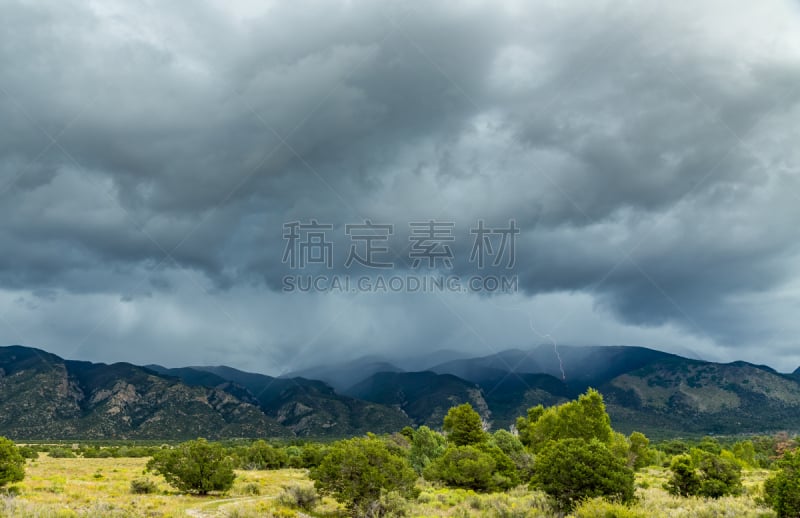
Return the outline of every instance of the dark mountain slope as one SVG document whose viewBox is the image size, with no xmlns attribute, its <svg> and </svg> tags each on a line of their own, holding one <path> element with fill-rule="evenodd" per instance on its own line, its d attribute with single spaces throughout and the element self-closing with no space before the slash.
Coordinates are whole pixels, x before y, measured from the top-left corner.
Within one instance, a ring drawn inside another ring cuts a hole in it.
<svg viewBox="0 0 800 518">
<path fill-rule="evenodd" d="M 424 424 L 436 428 L 441 428 L 444 416 L 451 407 L 468 402 L 478 411 L 485 420 L 489 420 L 492 414 L 477 385 L 452 375 L 443 375 L 429 372 L 395 373 L 390 372 L 376 373 L 348 390 L 349 394 L 358 398 L 386 405 L 391 405 L 401 409 L 418 425 Z"/>
<path fill-rule="evenodd" d="M 492 429 L 507 428 L 515 423 L 517 417 L 526 415 L 528 408 L 541 404 L 545 406 L 550 406 L 562 403 L 572 398 L 570 388 L 560 380 L 548 374 L 510 373 L 499 378 L 485 381 L 481 383 L 482 393 L 492 413 Z"/>
<path fill-rule="evenodd" d="M 371 431 L 376 433 L 396 431 L 409 424 L 410 420 L 401 412 L 394 408 L 360 400 L 337 394 L 332 387 L 321 381 L 298 378 L 275 378 L 260 374 L 246 372 L 223 366 L 215 367 L 193 367 L 193 369 L 209 372 L 248 389 L 265 413 L 301 436 L 346 436 L 355 435 Z"/>
<path fill-rule="evenodd" d="M 0 348 L 0 433 L 19 439 L 118 438 L 171 438 L 257 436 L 288 436 L 292 433 L 267 416 L 257 407 L 242 401 L 221 390 L 204 387 L 191 387 L 174 378 L 161 376 L 147 369 L 124 363 L 108 365 L 63 360 L 57 356 L 31 348 L 14 346 Z"/>
<path fill-rule="evenodd" d="M 190 367 L 172 368 L 167 368 L 157 365 L 148 365 L 145 367 L 161 375 L 174 377 L 179 379 L 184 383 L 191 386 L 199 386 L 216 388 L 224 391 L 245 402 L 259 406 L 259 402 L 246 387 L 210 372 Z"/>
</svg>

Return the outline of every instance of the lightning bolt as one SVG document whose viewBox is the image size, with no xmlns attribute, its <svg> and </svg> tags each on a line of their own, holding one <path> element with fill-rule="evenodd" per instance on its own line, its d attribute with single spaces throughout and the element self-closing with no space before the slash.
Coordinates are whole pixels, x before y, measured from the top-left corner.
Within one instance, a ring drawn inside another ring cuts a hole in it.
<svg viewBox="0 0 800 518">
<path fill-rule="evenodd" d="M 533 332 L 542 338 L 546 339 L 550 341 L 553 347 L 554 352 L 559 363 L 559 369 L 561 373 L 562 377 L 562 381 L 566 381 L 566 377 L 562 359 L 559 352 L 557 343 L 553 337 L 549 334 L 543 334 L 539 332 L 533 324 L 532 315 L 529 319 L 529 325 Z"/>
<path fill-rule="evenodd" d="M 562 380 L 565 381 L 566 379 L 565 370 L 564 372 L 563 362 L 561 357 L 556 343 L 553 339 L 553 344 L 554 352 L 559 362 L 559 368 L 562 375 Z"/>
<path fill-rule="evenodd" d="M 491 301 L 489 303 L 501 310 L 508 311 L 517 311 L 527 315 L 530 329 L 538 336 L 544 339 L 552 344 L 554 353 L 559 363 L 559 369 L 562 377 L 562 381 L 566 381 L 566 374 L 564 369 L 563 360 L 559 352 L 557 343 L 551 334 L 543 334 L 534 326 L 533 319 L 533 314 L 530 313 L 519 307 L 503 307 Z"/>
</svg>

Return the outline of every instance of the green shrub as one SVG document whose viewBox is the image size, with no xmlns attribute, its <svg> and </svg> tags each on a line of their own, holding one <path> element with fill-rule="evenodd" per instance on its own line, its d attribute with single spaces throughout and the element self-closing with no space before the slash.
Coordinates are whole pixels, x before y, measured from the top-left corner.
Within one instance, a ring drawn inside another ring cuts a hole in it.
<svg viewBox="0 0 800 518">
<path fill-rule="evenodd" d="M 427 480 L 440 481 L 449 486 L 472 489 L 479 491 L 488 491 L 492 489 L 492 474 L 495 470 L 496 465 L 491 456 L 474 446 L 452 446 L 425 470 L 424 475 Z"/>
<path fill-rule="evenodd" d="M 282 492 L 278 497 L 278 501 L 285 506 L 301 509 L 307 511 L 312 511 L 319 501 L 319 496 L 313 486 L 303 485 L 291 485 L 284 488 Z"/>
<path fill-rule="evenodd" d="M 304 467 L 303 448 L 295 445 L 284 447 L 283 451 L 287 457 L 287 467 L 296 468 L 300 468 Z"/>
<path fill-rule="evenodd" d="M 141 477 L 132 480 L 130 484 L 130 492 L 134 494 L 151 494 L 157 492 L 157 486 L 154 481 L 148 478 Z"/>
<path fill-rule="evenodd" d="M 674 456 L 669 467 L 671 474 L 670 478 L 664 487 L 670 494 L 685 497 L 691 496 L 699 494 L 700 486 L 700 480 L 694 468 L 691 456 L 687 454 L 682 454 Z"/>
<path fill-rule="evenodd" d="M 21 446 L 17 448 L 23 458 L 27 459 L 34 460 L 38 459 L 39 455 L 39 451 L 34 448 L 30 446 Z"/>
<path fill-rule="evenodd" d="M 23 480 L 25 473 L 24 469 L 25 465 L 25 460 L 16 445 L 10 440 L 4 437 L 0 437 L 0 488 L 10 483 L 18 482 Z"/>
<path fill-rule="evenodd" d="M 777 514 L 778 518 L 784 518 L 800 516 L 800 452 L 794 451 L 786 454 L 777 464 L 779 471 L 764 482 L 765 500 Z"/>
<path fill-rule="evenodd" d="M 588 498 L 605 496 L 626 503 L 632 501 L 634 494 L 634 472 L 626 466 L 624 460 L 616 456 L 599 440 L 586 441 L 582 439 L 565 439 L 549 442 L 538 455 L 535 461 L 533 483 L 554 499 L 558 507 L 563 510 L 570 510 L 581 501 Z"/>
<path fill-rule="evenodd" d="M 364 438 L 356 438 L 340 441 L 331 446 L 329 451 L 319 466 L 310 471 L 310 476 L 315 482 L 315 486 L 321 493 L 333 495 L 337 500 L 345 505 L 352 514 L 365 515 L 372 503 L 378 500 L 384 491 L 397 491 L 403 496 L 410 496 L 414 494 L 414 484 L 417 478 L 415 471 L 409 465 L 406 458 L 392 454 L 383 440 L 372 436 Z"/>
<path fill-rule="evenodd" d="M 107 458 L 113 456 L 111 451 L 107 448 L 86 448 L 82 453 L 83 458 Z"/>
<path fill-rule="evenodd" d="M 17 486 L 9 486 L 0 488 L 0 495 L 7 497 L 17 497 L 22 493 L 21 489 Z M 1 509 L 0 510 L 0 516 L 4 516 Z"/>
<path fill-rule="evenodd" d="M 722 448 L 720 444 L 718 439 L 711 437 L 707 436 L 702 438 L 702 439 L 698 445 L 697 448 L 701 450 L 714 455 L 718 455 L 722 453 Z"/>
<path fill-rule="evenodd" d="M 65 448 L 61 447 L 51 447 L 49 450 L 49 456 L 52 458 L 76 458 L 75 453 L 70 449 Z"/>
<path fill-rule="evenodd" d="M 310 469 L 319 466 L 327 453 L 327 448 L 321 444 L 313 443 L 309 443 L 303 446 L 300 459 L 301 463 L 301 467 Z"/>
<path fill-rule="evenodd" d="M 525 482 L 529 481 L 533 474 L 533 469 L 534 459 L 533 455 L 526 450 L 519 438 L 511 434 L 509 431 L 500 429 L 492 435 L 492 443 L 498 447 L 502 452 L 506 454 L 513 463 L 516 469 L 518 479 Z"/>
<path fill-rule="evenodd" d="M 162 449 L 156 452 L 147 464 L 147 469 L 163 475 L 167 482 L 171 485 L 182 491 L 204 495 L 212 491 L 227 491 L 232 487 L 235 476 L 233 469 L 233 461 L 227 454 L 226 450 L 219 443 L 210 443 L 203 439 L 185 442 L 172 449 Z"/>
<path fill-rule="evenodd" d="M 425 479 L 441 481 L 448 486 L 483 491 L 505 490 L 519 483 L 515 466 L 509 457 L 495 445 L 484 445 L 478 446 L 469 445 L 465 446 L 451 446 L 424 471 Z"/>
<path fill-rule="evenodd" d="M 728 495 L 737 495 L 742 493 L 741 468 L 735 460 L 725 458 L 704 451 L 701 456 L 696 468 L 691 455 L 679 455 L 674 458 L 670 466 L 671 476 L 664 488 L 673 495 L 685 496 L 699 496 L 717 498 Z"/>
<path fill-rule="evenodd" d="M 675 439 L 673 440 L 667 441 L 659 445 L 659 449 L 665 453 L 673 456 L 687 453 L 689 450 L 689 446 L 684 442 L 680 440 Z"/>
<path fill-rule="evenodd" d="M 457 446 L 461 446 L 479 444 L 485 442 L 489 436 L 483 429 L 483 424 L 480 416 L 472 407 L 468 402 L 464 404 L 450 408 L 443 421 L 443 428 L 449 442 Z"/>
<path fill-rule="evenodd" d="M 650 441 L 644 434 L 634 431 L 628 438 L 629 446 L 629 458 L 628 465 L 636 471 L 644 467 L 652 464 L 655 459 L 655 452 L 649 446 Z"/>
<path fill-rule="evenodd" d="M 520 440 L 536 454 L 549 441 L 574 438 L 588 441 L 595 439 L 605 444 L 610 444 L 613 438 L 613 432 L 603 399 L 601 394 L 595 390 L 590 388 L 576 400 L 545 409 L 540 405 L 529 409 L 527 417 L 521 417 L 517 419 L 516 426 L 519 431 Z"/>
<path fill-rule="evenodd" d="M 422 473 L 431 463 L 442 455 L 446 449 L 446 440 L 444 436 L 426 426 L 420 426 L 413 434 L 411 441 L 411 445 L 408 456 L 410 464 L 418 473 Z"/>
<path fill-rule="evenodd" d="M 408 503 L 406 499 L 396 491 L 382 491 L 380 497 L 369 505 L 366 514 L 370 518 L 406 516 L 408 507 Z"/>
<path fill-rule="evenodd" d="M 735 460 L 729 459 L 713 454 L 707 454 L 700 462 L 698 468 L 701 479 L 700 496 L 715 498 L 730 495 L 737 495 L 741 494 L 743 488 L 741 480 L 741 467 Z"/>
<path fill-rule="evenodd" d="M 737 459 L 747 467 L 760 467 L 756 457 L 756 453 L 753 442 L 750 440 L 745 440 L 743 441 L 739 441 L 734 444 L 732 448 L 732 452 Z"/>
<path fill-rule="evenodd" d="M 246 495 L 257 496 L 261 494 L 261 488 L 256 482 L 250 482 L 241 487 L 241 494 Z"/>
<path fill-rule="evenodd" d="M 240 465 L 243 469 L 258 470 L 279 469 L 285 467 L 289 464 L 289 459 L 287 453 L 282 449 L 274 447 L 262 440 L 258 440 L 248 448 L 241 452 Z"/>
</svg>

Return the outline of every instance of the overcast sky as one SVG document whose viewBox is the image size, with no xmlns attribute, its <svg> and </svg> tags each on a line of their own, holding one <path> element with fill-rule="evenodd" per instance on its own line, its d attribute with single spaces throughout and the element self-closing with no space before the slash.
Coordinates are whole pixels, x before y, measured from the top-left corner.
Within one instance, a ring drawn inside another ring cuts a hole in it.
<svg viewBox="0 0 800 518">
<path fill-rule="evenodd" d="M 220 363 L 275 374 L 313 364 L 372 354 L 402 357 L 448 348 L 481 355 L 544 343 L 641 345 L 718 361 L 742 359 L 792 371 L 800 362 L 800 3 L 795 1 L 731 2 L 280 2 L 0 1 L 0 344 L 28 344 L 74 359 L 179 365 Z M 517 276 L 517 293 L 286 292 L 285 275 L 318 275 Z M 285 222 L 331 224 L 332 267 L 292 268 L 286 258 Z M 351 241 L 344 226 L 366 221 L 394 226 L 387 243 L 390 269 L 345 268 Z M 516 224 L 515 264 L 480 270 L 470 256 L 478 220 L 494 230 Z M 435 243 L 453 260 L 413 266 L 410 222 L 452 223 L 452 241 Z"/>
</svg>

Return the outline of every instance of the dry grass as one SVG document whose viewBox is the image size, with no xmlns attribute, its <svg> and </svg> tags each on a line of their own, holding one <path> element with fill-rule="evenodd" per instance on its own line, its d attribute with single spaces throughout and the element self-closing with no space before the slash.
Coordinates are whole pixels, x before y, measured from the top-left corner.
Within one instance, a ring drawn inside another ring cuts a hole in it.
<svg viewBox="0 0 800 518">
<path fill-rule="evenodd" d="M 148 517 L 157 518 L 182 517 L 189 515 L 203 516 L 221 514 L 220 509 L 236 504 L 240 500 L 249 504 L 254 500 L 263 500 L 260 510 L 273 509 L 280 511 L 278 504 L 271 502 L 286 484 L 309 482 L 303 470 L 257 471 L 239 471 L 233 488 L 227 495 L 192 496 L 179 494 L 159 476 L 147 474 L 157 485 L 157 492 L 153 494 L 135 495 L 130 492 L 130 481 L 142 476 L 148 459 L 141 458 L 65 459 L 41 455 L 38 460 L 27 463 L 25 480 L 15 486 L 20 490 L 16 497 L 4 497 L 0 503 L 0 516 L 29 518 L 107 517 Z M 261 496 L 253 497 L 251 486 L 258 485 Z"/>
<path fill-rule="evenodd" d="M 668 470 L 651 468 L 637 474 L 637 495 L 639 502 L 632 508 L 642 512 L 644 516 L 656 518 L 706 518 L 719 517 L 766 518 L 776 516 L 770 509 L 759 504 L 763 481 L 770 472 L 766 470 L 747 470 L 743 472 L 744 493 L 735 497 L 724 497 L 719 499 L 685 498 L 671 496 L 662 487 L 668 477 Z"/>
<path fill-rule="evenodd" d="M 190 516 L 199 517 L 246 518 L 265 517 L 303 517 L 302 513 L 281 505 L 277 497 L 287 485 L 311 485 L 305 470 L 238 471 L 234 488 L 227 494 L 202 497 L 181 495 L 168 486 L 161 477 L 147 474 L 158 486 L 154 494 L 135 495 L 130 492 L 130 481 L 142 476 L 147 459 L 114 458 L 100 459 L 52 459 L 43 454 L 37 461 L 29 462 L 25 480 L 17 485 L 19 496 L 0 498 L 0 517 L 41 518 L 98 517 L 145 517 L 158 518 Z M 608 514 L 609 505 L 602 502 L 589 502 L 581 511 L 580 518 L 595 516 L 644 516 L 657 518 L 690 517 L 729 517 L 762 518 L 774 516 L 771 511 L 758 504 L 762 482 L 769 472 L 762 470 L 745 472 L 745 494 L 718 500 L 688 499 L 671 497 L 661 488 L 668 474 L 662 469 L 649 469 L 637 475 L 637 503 L 621 514 Z M 420 495 L 406 506 L 406 515 L 413 517 L 556 517 L 543 493 L 520 488 L 501 494 L 478 494 L 471 491 L 440 488 L 420 480 Z M 346 516 L 341 507 L 330 498 L 325 498 L 311 515 L 325 517 Z"/>
</svg>

